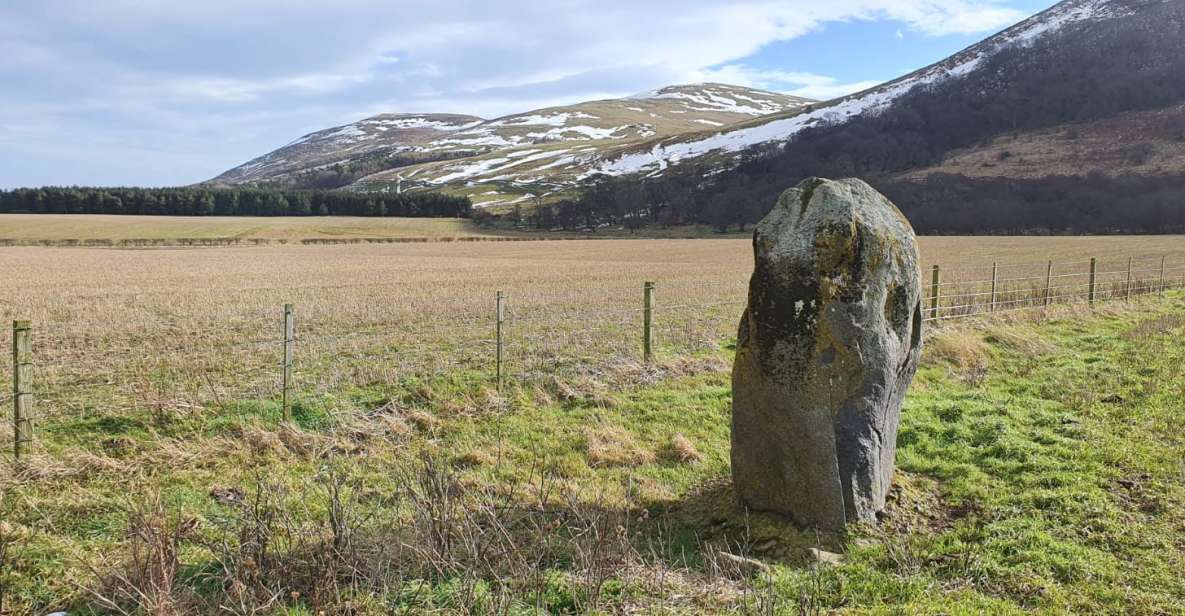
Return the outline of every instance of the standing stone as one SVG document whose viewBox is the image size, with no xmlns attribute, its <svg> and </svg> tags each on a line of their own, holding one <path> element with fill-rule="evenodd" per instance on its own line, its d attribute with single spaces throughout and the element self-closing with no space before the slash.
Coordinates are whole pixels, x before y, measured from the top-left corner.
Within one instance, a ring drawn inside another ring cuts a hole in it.
<svg viewBox="0 0 1185 616">
<path fill-rule="evenodd" d="M 748 305 L 740 324 L 733 375 L 732 472 L 738 496 L 751 509 L 785 514 L 801 525 L 826 530 L 842 530 L 847 522 L 870 521 L 883 509 L 894 471 L 896 440 L 901 406 L 920 356 L 922 322 L 918 247 L 911 225 L 889 200 L 859 179 L 835 181 L 811 178 L 782 194 L 772 212 L 757 226 L 754 238 L 755 270 L 750 283 Z"/>
</svg>

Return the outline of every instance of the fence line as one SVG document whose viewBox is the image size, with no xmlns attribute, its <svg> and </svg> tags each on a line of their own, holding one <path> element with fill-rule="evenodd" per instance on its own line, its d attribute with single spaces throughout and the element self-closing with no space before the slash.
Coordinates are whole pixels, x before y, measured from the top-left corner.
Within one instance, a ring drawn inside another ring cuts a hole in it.
<svg viewBox="0 0 1185 616">
<path fill-rule="evenodd" d="M 934 266 L 923 313 L 925 321 L 946 321 L 989 313 L 1049 306 L 1053 304 L 1125 299 L 1140 295 L 1162 294 L 1164 290 L 1185 285 L 1185 263 L 1178 263 L 1169 268 L 1167 257 L 1115 257 L 1116 269 L 1102 268 L 1098 258 L 1070 263 L 1089 266 L 1088 270 L 1055 274 L 1056 268 L 1064 270 L 1067 264 L 1050 261 L 1040 264 L 1045 266 L 1045 276 L 1037 274 L 1021 276 L 944 280 L 946 273 L 940 266 Z M 998 272 L 1001 268 L 994 264 L 991 271 Z M 1037 270 L 1036 263 L 1027 266 Z"/>
<path fill-rule="evenodd" d="M 13 322 L 13 388 L 0 393 L 0 405 L 13 404 L 13 454 L 19 461 L 33 443 L 33 393 L 34 371 L 42 399 L 66 407 L 86 408 L 93 398 L 76 399 L 101 392 L 114 401 L 149 396 L 187 400 L 245 391 L 278 398 L 282 419 L 291 422 L 293 403 L 302 390 L 326 391 L 326 378 L 335 386 L 359 375 L 383 374 L 384 378 L 435 375 L 457 370 L 487 373 L 500 391 L 509 378 L 531 379 L 626 355 L 651 364 L 660 353 L 691 352 L 712 345 L 733 332 L 721 328 L 734 327 L 745 297 L 688 303 L 692 291 L 685 284 L 666 287 L 646 280 L 637 305 L 580 310 L 580 297 L 562 294 L 563 305 L 516 307 L 513 297 L 499 290 L 485 314 L 463 314 L 451 319 L 419 319 L 384 330 L 376 328 L 339 334 L 302 332 L 292 303 L 283 305 L 283 319 L 274 332 L 226 331 L 241 340 L 195 348 L 188 344 L 189 330 L 162 352 L 146 358 L 135 354 L 137 348 L 104 349 L 100 363 L 73 349 L 56 363 L 36 363 L 32 324 L 22 320 Z M 932 268 L 929 284 L 921 286 L 922 321 L 935 323 L 1055 305 L 1134 299 L 1185 287 L 1185 257 L 1110 257 L 1104 264 L 1098 259 L 985 265 L 978 268 Z M 745 284 L 712 282 L 703 286 L 744 296 Z M 126 352 L 126 364 L 114 363 L 112 352 Z M 991 277 L 958 277 L 976 272 L 991 272 Z M 657 301 L 660 294 L 673 299 L 668 305 Z M 1081 267 L 1082 271 L 1065 272 L 1067 267 Z"/>
</svg>

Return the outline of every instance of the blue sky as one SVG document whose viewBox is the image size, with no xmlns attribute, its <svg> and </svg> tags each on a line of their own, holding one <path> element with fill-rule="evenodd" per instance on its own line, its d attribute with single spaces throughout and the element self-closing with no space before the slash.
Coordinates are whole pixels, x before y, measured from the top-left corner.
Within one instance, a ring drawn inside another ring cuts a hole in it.
<svg viewBox="0 0 1185 616">
<path fill-rule="evenodd" d="M 1052 0 L 534 0 L 202 0 L 44 0 L 0 3 L 0 188 L 48 184 L 175 185 L 201 181 L 307 133 L 381 112 L 458 112 L 489 117 L 591 99 L 622 96 L 682 82 L 721 81 L 821 98 L 838 96 L 925 66 L 1053 4 Z"/>
</svg>

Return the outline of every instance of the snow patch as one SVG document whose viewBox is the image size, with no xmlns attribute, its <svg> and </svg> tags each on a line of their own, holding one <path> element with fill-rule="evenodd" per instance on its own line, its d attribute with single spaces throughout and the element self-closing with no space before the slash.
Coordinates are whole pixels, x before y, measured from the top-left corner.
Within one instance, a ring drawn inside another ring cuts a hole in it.
<svg viewBox="0 0 1185 616">
<path fill-rule="evenodd" d="M 487 125 L 493 127 L 534 126 L 546 126 L 561 127 L 566 125 L 570 119 L 599 119 L 595 116 L 580 112 L 562 112 L 550 115 L 535 114 L 524 116 L 517 116 L 491 122 Z"/>
<path fill-rule="evenodd" d="M 446 167 L 451 173 L 429 180 L 431 184 L 438 185 L 461 180 L 471 180 L 481 176 L 499 173 L 511 168 L 520 166 L 527 163 L 568 154 L 569 150 L 539 151 L 530 154 L 514 156 L 509 155 L 478 161 L 468 164 Z"/>
<path fill-rule="evenodd" d="M 628 127 L 601 128 L 586 126 L 561 126 L 563 127 L 554 128 L 544 132 L 533 132 L 526 135 L 528 138 L 544 140 L 564 140 L 566 134 L 573 133 L 580 135 L 591 140 L 595 140 L 612 138 L 615 133 L 616 133 Z"/>
<path fill-rule="evenodd" d="M 362 121 L 357 124 L 373 127 L 383 131 L 393 129 L 401 130 L 420 129 L 430 129 L 450 132 L 463 130 L 479 125 L 482 121 L 455 123 L 418 116 L 408 116 L 386 117 L 379 116 Z"/>
</svg>

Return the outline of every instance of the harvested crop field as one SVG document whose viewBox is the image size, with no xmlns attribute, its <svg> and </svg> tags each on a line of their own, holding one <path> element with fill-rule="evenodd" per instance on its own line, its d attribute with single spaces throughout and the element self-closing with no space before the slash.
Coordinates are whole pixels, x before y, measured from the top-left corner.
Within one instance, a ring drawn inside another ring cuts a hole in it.
<svg viewBox="0 0 1185 616">
<path fill-rule="evenodd" d="M 434 218 L 287 217 L 191 217 L 177 216 L 4 214 L 0 219 L 0 242 L 24 243 L 45 242 L 144 242 L 178 243 L 182 241 L 297 242 L 304 240 L 338 240 L 343 241 L 365 239 L 384 240 L 472 238 L 490 236 L 464 219 Z"/>
<path fill-rule="evenodd" d="M 656 352 L 675 356 L 715 348 L 733 332 L 743 304 L 752 260 L 749 240 L 715 240 L 639 240 L 485 243 L 366 244 L 343 246 L 277 246 L 134 250 L 26 247 L 0 248 L 0 267 L 12 292 L 0 301 L 0 319 L 34 321 L 42 383 L 63 385 L 54 396 L 131 396 L 130 389 L 152 380 L 154 390 L 169 391 L 180 382 L 197 398 L 247 391 L 259 394 L 275 389 L 283 304 L 295 305 L 297 379 L 304 388 L 324 391 L 358 379 L 447 373 L 459 370 L 493 371 L 496 360 L 493 344 L 496 292 L 504 292 L 504 370 L 507 375 L 538 379 L 556 373 L 586 370 L 600 362 L 639 358 L 644 282 L 655 281 L 654 320 Z M 1100 298 L 1124 293 L 1130 256 L 1134 285 L 1156 286 L 1160 281 L 1161 256 L 1166 255 L 1165 284 L 1171 286 L 1185 277 L 1185 239 L 1171 237 L 972 238 L 921 238 L 927 292 L 932 264 L 942 264 L 940 318 L 959 316 L 987 301 L 993 262 L 997 262 L 998 308 L 1026 308 L 1039 301 L 1047 281 L 1054 299 L 1084 300 L 1091 256 L 1099 258 L 1096 281 Z M 1049 281 L 1047 258 L 1058 264 Z"/>
</svg>

